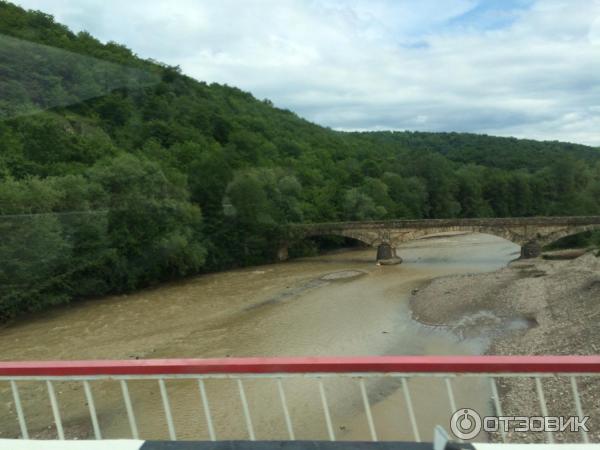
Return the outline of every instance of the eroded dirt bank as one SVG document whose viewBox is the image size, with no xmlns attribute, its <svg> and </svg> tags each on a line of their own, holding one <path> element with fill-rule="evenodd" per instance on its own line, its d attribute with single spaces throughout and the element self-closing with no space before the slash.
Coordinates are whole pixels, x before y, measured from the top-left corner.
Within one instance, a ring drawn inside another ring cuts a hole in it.
<svg viewBox="0 0 600 450">
<path fill-rule="evenodd" d="M 588 253 L 576 259 L 564 261 L 538 259 L 514 261 L 507 267 L 491 273 L 449 276 L 436 279 L 412 296 L 410 303 L 413 317 L 423 323 L 448 328 L 462 337 L 485 337 L 489 344 L 486 353 L 505 355 L 587 355 L 600 353 L 600 258 Z M 505 379 L 499 383 L 504 415 L 541 415 L 533 379 Z M 568 377 L 552 377 L 543 381 L 543 388 L 550 415 L 567 415 L 576 414 Z M 584 414 L 592 415 L 589 425 L 596 441 L 600 436 L 600 418 L 590 413 L 600 410 L 600 382 L 587 377 L 579 379 L 578 384 Z M 541 441 L 544 436 L 540 433 L 525 436 L 512 434 L 509 438 L 515 440 Z M 559 435 L 556 440 L 577 441 L 578 435 Z"/>
</svg>

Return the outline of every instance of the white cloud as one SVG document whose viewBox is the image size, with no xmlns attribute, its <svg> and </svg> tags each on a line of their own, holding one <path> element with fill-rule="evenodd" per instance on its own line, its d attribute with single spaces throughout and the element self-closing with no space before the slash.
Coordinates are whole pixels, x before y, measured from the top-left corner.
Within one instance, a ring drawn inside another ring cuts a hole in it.
<svg viewBox="0 0 600 450">
<path fill-rule="evenodd" d="M 235 85 L 261 98 L 265 97 L 316 122 L 339 129 L 410 129 L 444 131 L 467 131 L 545 139 L 557 139 L 600 145 L 599 121 L 600 89 L 600 2 L 585 0 L 539 0 L 522 8 L 523 1 L 431 0 L 414 1 L 322 0 L 253 0 L 241 1 L 145 0 L 118 1 L 110 0 L 20 0 L 23 6 L 48 11 L 75 30 L 86 29 L 101 39 L 123 42 L 143 57 L 150 57 L 176 65 L 198 79 Z"/>
<path fill-rule="evenodd" d="M 600 46 L 600 16 L 593 21 L 588 34 L 589 39 L 591 44 L 594 45 Z"/>
</svg>

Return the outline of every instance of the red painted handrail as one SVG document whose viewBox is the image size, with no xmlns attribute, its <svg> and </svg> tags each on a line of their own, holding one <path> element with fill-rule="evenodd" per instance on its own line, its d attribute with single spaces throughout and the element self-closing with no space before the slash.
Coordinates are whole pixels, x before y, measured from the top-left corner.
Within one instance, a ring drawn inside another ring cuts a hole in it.
<svg viewBox="0 0 600 450">
<path fill-rule="evenodd" d="M 600 356 L 592 356 L 377 356 L 355 357 L 311 357 L 255 358 L 183 359 L 109 360 L 75 361 L 32 361 L 0 362 L 0 376 L 82 376 L 105 375 L 163 375 L 186 374 L 244 374 L 309 373 L 347 373 L 390 372 L 415 373 L 600 373 Z"/>
</svg>

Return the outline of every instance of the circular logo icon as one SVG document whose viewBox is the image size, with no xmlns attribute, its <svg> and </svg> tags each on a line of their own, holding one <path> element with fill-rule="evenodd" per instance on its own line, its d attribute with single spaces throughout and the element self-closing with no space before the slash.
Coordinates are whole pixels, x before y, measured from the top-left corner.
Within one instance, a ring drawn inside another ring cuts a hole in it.
<svg viewBox="0 0 600 450">
<path fill-rule="evenodd" d="M 482 422 L 480 415 L 475 410 L 468 408 L 464 408 L 456 411 L 452 416 L 450 422 L 450 427 L 454 435 L 460 439 L 469 440 L 477 436 L 481 430 Z"/>
</svg>

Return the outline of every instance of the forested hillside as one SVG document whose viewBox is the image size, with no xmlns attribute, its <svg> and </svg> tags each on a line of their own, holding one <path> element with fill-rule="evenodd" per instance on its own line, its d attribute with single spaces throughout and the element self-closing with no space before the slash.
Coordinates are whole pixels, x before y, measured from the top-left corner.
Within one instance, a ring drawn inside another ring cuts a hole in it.
<svg viewBox="0 0 600 450">
<path fill-rule="evenodd" d="M 380 133 L 343 133 L 320 127 L 236 88 L 193 80 L 175 68 L 139 58 L 118 43 L 103 44 L 87 33 L 74 33 L 44 13 L 28 11 L 0 0 L 0 248 L 0 320 L 78 298 L 126 291 L 187 274 L 272 261 L 287 223 L 374 219 L 598 214 L 600 210 L 600 151 L 581 145 L 451 133 L 384 132 Z"/>
</svg>

